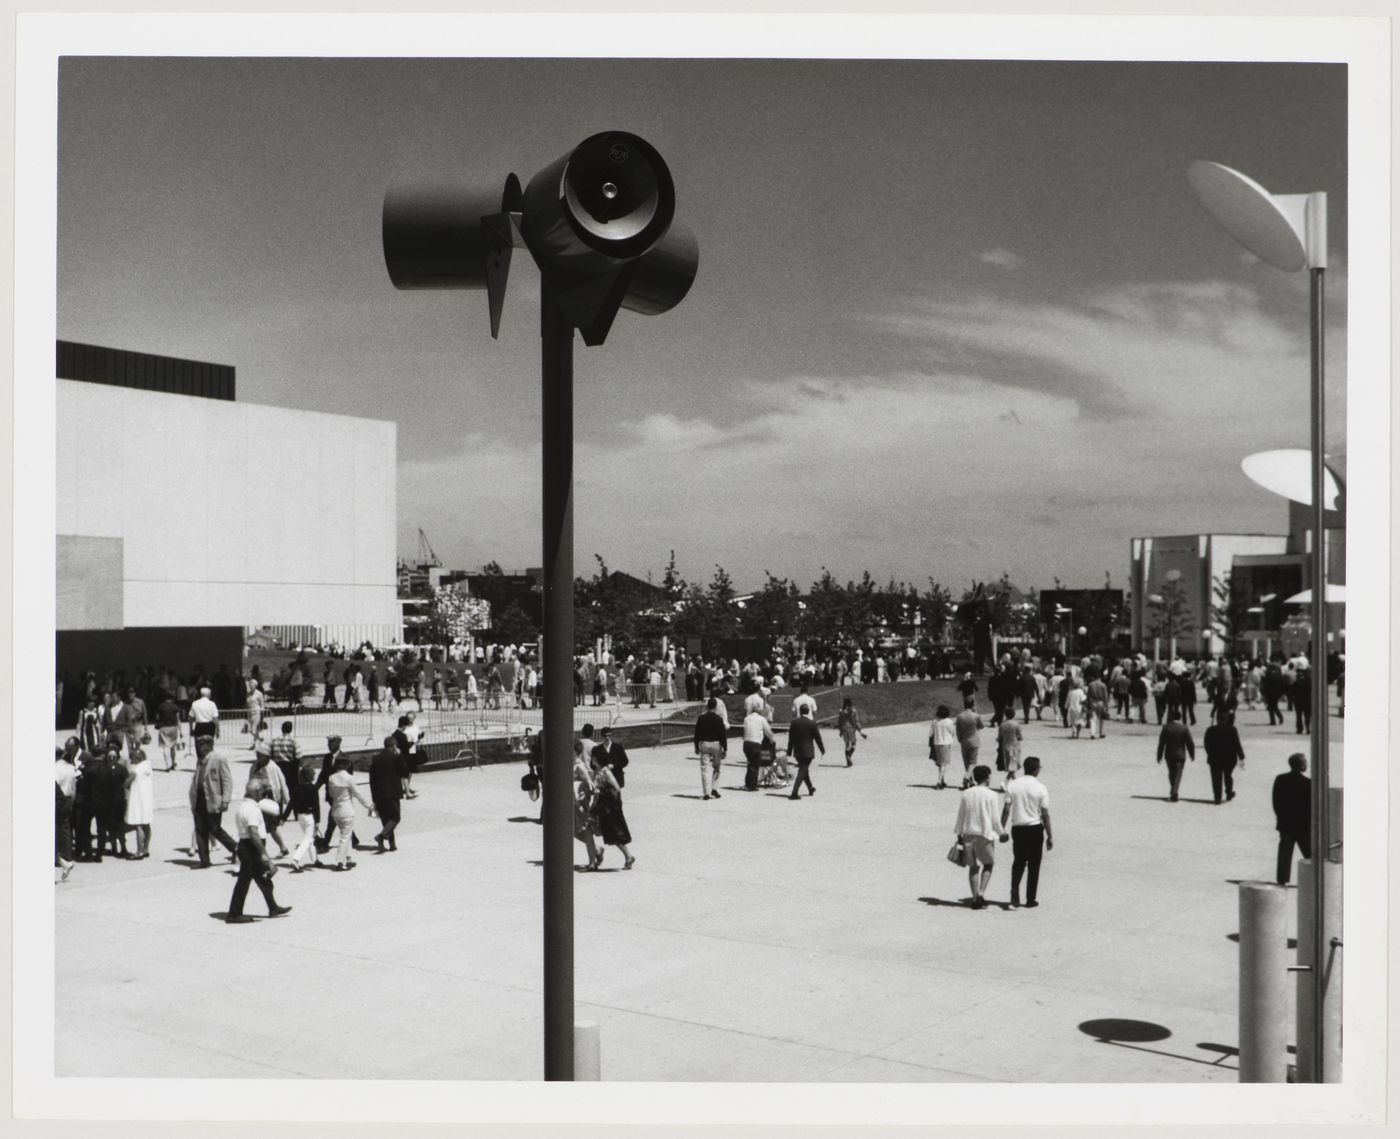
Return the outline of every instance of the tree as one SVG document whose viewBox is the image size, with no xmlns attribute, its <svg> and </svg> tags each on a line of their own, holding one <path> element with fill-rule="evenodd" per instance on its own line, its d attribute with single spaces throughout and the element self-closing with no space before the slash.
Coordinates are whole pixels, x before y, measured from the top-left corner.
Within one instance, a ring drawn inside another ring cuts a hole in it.
<svg viewBox="0 0 1400 1139">
<path fill-rule="evenodd" d="M 844 592 L 830 571 L 823 565 L 821 577 L 812 586 L 808 595 L 807 605 L 808 625 L 811 637 L 827 649 L 841 647 L 846 600 Z"/>
<path fill-rule="evenodd" d="M 1169 648 L 1172 638 L 1181 639 L 1194 631 L 1194 622 L 1188 606 L 1185 590 L 1178 578 L 1167 578 L 1158 592 L 1147 597 L 1150 614 L 1148 625 L 1149 636 L 1161 639 Z"/>
<path fill-rule="evenodd" d="M 472 633 L 490 627 L 491 612 L 489 603 L 482 598 L 472 597 L 463 586 L 446 586 L 433 589 L 423 633 L 429 643 L 442 644 L 463 643 L 470 639 Z"/>
<path fill-rule="evenodd" d="M 492 634 L 497 641 L 507 644 L 525 644 L 535 641 L 539 635 L 539 630 L 517 601 L 512 601 L 491 623 L 490 627 Z"/>
<path fill-rule="evenodd" d="M 766 584 L 747 604 L 740 619 L 741 629 L 745 636 L 774 640 L 792 636 L 800 636 L 803 613 L 799 605 L 799 591 L 796 585 L 786 579 L 778 579 L 765 570 Z"/>
<path fill-rule="evenodd" d="M 929 588 L 919 598 L 921 625 L 925 635 L 936 642 L 942 642 L 947 628 L 951 601 L 951 592 L 929 576 L 928 581 Z"/>
<path fill-rule="evenodd" d="M 1233 653 L 1237 642 L 1250 624 L 1250 597 L 1246 591 L 1244 582 L 1237 582 L 1228 570 L 1224 575 L 1213 579 L 1213 595 L 1210 617 L 1213 630 L 1225 643 L 1227 651 Z"/>
</svg>

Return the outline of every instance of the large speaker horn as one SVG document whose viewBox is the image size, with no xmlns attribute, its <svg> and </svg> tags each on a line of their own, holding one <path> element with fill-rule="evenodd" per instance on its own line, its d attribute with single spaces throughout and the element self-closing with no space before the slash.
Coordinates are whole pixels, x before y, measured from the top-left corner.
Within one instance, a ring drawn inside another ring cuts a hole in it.
<svg viewBox="0 0 1400 1139">
<path fill-rule="evenodd" d="M 628 132 L 612 131 L 593 135 L 531 178 L 524 191 L 521 226 L 524 241 L 542 271 L 556 270 L 579 277 L 606 272 L 645 253 L 667 232 L 675 212 L 675 191 L 670 172 L 658 152 L 646 141 Z"/>
</svg>

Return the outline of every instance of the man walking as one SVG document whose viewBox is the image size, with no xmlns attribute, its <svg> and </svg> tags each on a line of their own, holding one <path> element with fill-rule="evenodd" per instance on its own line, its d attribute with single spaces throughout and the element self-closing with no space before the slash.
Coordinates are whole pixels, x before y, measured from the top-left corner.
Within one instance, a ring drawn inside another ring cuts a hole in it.
<svg viewBox="0 0 1400 1139">
<path fill-rule="evenodd" d="M 1279 885 L 1289 885 L 1293 859 L 1293 851 L 1295 844 L 1303 858 L 1311 859 L 1311 780 L 1306 776 L 1307 760 L 1303 753 L 1295 753 L 1288 758 L 1289 771 L 1276 777 L 1272 791 L 1272 803 L 1279 838 L 1277 855 L 1276 878 Z"/>
<path fill-rule="evenodd" d="M 199 697 L 191 703 L 189 711 L 192 738 L 214 738 L 218 736 L 219 709 L 210 696 L 211 690 L 208 686 L 199 688 Z"/>
<path fill-rule="evenodd" d="M 965 771 L 962 787 L 965 791 L 973 783 L 973 769 L 976 765 L 980 747 L 978 733 L 983 727 L 983 722 L 974 709 L 974 697 L 968 695 L 964 700 L 964 709 L 955 717 L 954 724 L 957 740 L 961 750 Z"/>
<path fill-rule="evenodd" d="M 270 917 L 278 917 L 290 912 L 292 907 L 277 905 L 270 877 L 275 871 L 265 849 L 265 834 L 262 811 L 257 800 L 246 795 L 235 805 L 235 820 L 239 838 L 237 846 L 239 869 L 225 921 L 231 924 L 249 923 L 255 920 L 249 915 L 244 915 L 243 910 L 250 884 L 256 883 L 266 902 Z M 253 783 L 253 789 L 261 785 Z"/>
<path fill-rule="evenodd" d="M 190 805 L 193 814 L 199 864 L 202 869 L 210 866 L 209 845 L 211 837 L 220 843 L 234 858 L 238 857 L 236 844 L 222 827 L 222 814 L 229 806 L 232 795 L 232 776 L 227 760 L 214 752 L 213 736 L 200 736 L 195 739 L 196 765 L 189 792 Z"/>
<path fill-rule="evenodd" d="M 1157 762 L 1161 763 L 1165 757 L 1169 776 L 1170 802 L 1178 802 L 1180 783 L 1187 755 L 1193 762 L 1195 749 L 1191 732 L 1182 721 L 1180 709 L 1172 708 L 1169 713 L 1169 720 L 1161 729 L 1157 750 Z"/>
<path fill-rule="evenodd" d="M 378 849 L 382 854 L 386 843 L 390 852 L 397 851 L 395 832 L 401 818 L 401 803 L 406 762 L 392 734 L 385 737 L 383 749 L 371 761 L 369 776 L 371 799 L 376 814 L 381 822 L 381 830 L 374 838 Z"/>
<path fill-rule="evenodd" d="M 722 762 L 727 752 L 727 722 L 717 711 L 719 701 L 712 697 L 707 700 L 706 711 L 697 719 L 693 739 L 694 750 L 699 758 L 703 800 L 720 797 L 717 787 Z"/>
<path fill-rule="evenodd" d="M 301 757 L 299 746 L 293 735 L 294 723 L 290 720 L 282 723 L 280 736 L 272 741 L 269 746 L 270 757 L 277 770 L 281 773 L 284 785 L 289 789 L 298 784 L 298 769 L 300 765 Z"/>
<path fill-rule="evenodd" d="M 1222 789 L 1227 801 L 1235 798 L 1233 775 L 1237 762 L 1242 767 L 1246 758 L 1235 722 L 1234 712 L 1227 710 L 1218 710 L 1218 721 L 1207 727 L 1203 737 L 1203 744 L 1209 768 L 1214 801 L 1217 806 L 1222 803 Z"/>
<path fill-rule="evenodd" d="M 790 723 L 787 754 L 796 758 L 798 767 L 789 799 L 798 800 L 800 789 L 805 781 L 810 797 L 816 793 L 810 778 L 810 767 L 818 751 L 824 756 L 825 750 L 819 727 L 811 717 L 810 709 L 804 706 L 801 713 Z"/>
<path fill-rule="evenodd" d="M 1010 836 L 1002 823 L 997 795 L 988 784 L 991 772 L 986 765 L 977 765 L 972 772 L 972 786 L 962 791 L 955 826 L 955 836 L 965 852 L 972 898 L 971 909 L 986 908 L 985 895 L 994 867 L 996 841 L 1007 842 Z"/>
<path fill-rule="evenodd" d="M 1086 693 L 1089 717 L 1090 738 L 1105 738 L 1104 726 L 1109 713 L 1109 691 L 1100 674 L 1096 674 L 1087 686 Z"/>
<path fill-rule="evenodd" d="M 1037 896 L 1040 866 L 1044 849 L 1053 849 L 1048 791 L 1038 777 L 1041 766 L 1040 757 L 1030 756 L 1024 760 L 1023 774 L 1005 787 L 1006 800 L 1001 819 L 1004 828 L 1009 822 L 1013 853 L 1011 892 L 1011 906 L 1020 907 L 1020 884 L 1024 873 L 1026 877 L 1026 908 L 1038 907 Z"/>
</svg>

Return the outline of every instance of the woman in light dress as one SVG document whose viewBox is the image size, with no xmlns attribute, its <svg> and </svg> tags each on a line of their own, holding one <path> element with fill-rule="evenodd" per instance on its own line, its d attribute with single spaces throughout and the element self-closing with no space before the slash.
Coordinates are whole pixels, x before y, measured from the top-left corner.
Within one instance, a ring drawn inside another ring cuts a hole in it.
<svg viewBox="0 0 1400 1139">
<path fill-rule="evenodd" d="M 127 767 L 125 786 L 126 793 L 125 824 L 136 832 L 136 852 L 131 858 L 140 859 L 149 858 L 151 827 L 154 810 L 154 800 L 152 766 L 141 746 L 135 746 L 132 751 Z"/>
<path fill-rule="evenodd" d="M 939 780 L 935 787 L 939 789 L 946 788 L 946 769 L 951 762 L 957 745 L 956 724 L 948 705 L 939 705 L 936 711 L 936 718 L 931 726 L 929 739 L 930 749 L 930 758 L 937 764 Z"/>
<path fill-rule="evenodd" d="M 334 770 L 326 782 L 326 792 L 330 802 L 331 818 L 338 832 L 338 846 L 334 868 L 338 871 L 345 871 L 354 867 L 355 863 L 350 857 L 355 819 L 355 802 L 359 802 L 367 811 L 373 814 L 372 806 L 361 794 L 355 784 L 352 772 L 353 768 L 350 758 L 342 755 L 335 761 Z"/>
<path fill-rule="evenodd" d="M 573 770 L 573 779 L 575 787 L 574 822 L 574 837 L 584 843 L 588 854 L 587 870 L 595 870 L 602 859 L 595 840 L 595 821 L 591 810 L 596 789 L 593 773 L 584 755 L 584 746 L 581 740 L 576 739 L 573 744 L 574 757 Z"/>
</svg>

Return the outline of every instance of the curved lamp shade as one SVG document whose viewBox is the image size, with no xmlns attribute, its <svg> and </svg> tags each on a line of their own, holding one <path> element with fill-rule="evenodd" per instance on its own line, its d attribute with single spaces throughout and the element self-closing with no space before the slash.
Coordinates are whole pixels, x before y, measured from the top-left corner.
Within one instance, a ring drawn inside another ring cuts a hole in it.
<svg viewBox="0 0 1400 1139">
<path fill-rule="evenodd" d="M 1312 505 L 1312 478 L 1311 453 L 1304 449 L 1282 449 L 1252 454 L 1243 459 L 1241 465 L 1244 472 L 1251 480 L 1268 490 L 1304 505 Z M 1338 510 L 1343 481 L 1329 468 L 1325 466 L 1324 471 L 1326 491 L 1323 504 L 1327 510 Z"/>
<path fill-rule="evenodd" d="M 1346 600 L 1346 587 L 1342 585 L 1329 583 L 1326 587 L 1324 598 L 1327 603 L 1334 604 L 1344 604 Z M 1309 605 L 1312 601 L 1312 591 L 1308 589 L 1286 598 L 1284 604 Z"/>
<path fill-rule="evenodd" d="M 1323 191 L 1306 194 L 1273 194 L 1244 174 L 1214 162 L 1196 161 L 1188 168 L 1188 180 L 1197 197 L 1221 225 L 1244 247 L 1267 263 L 1286 272 L 1327 267 L 1326 195 Z"/>
</svg>

